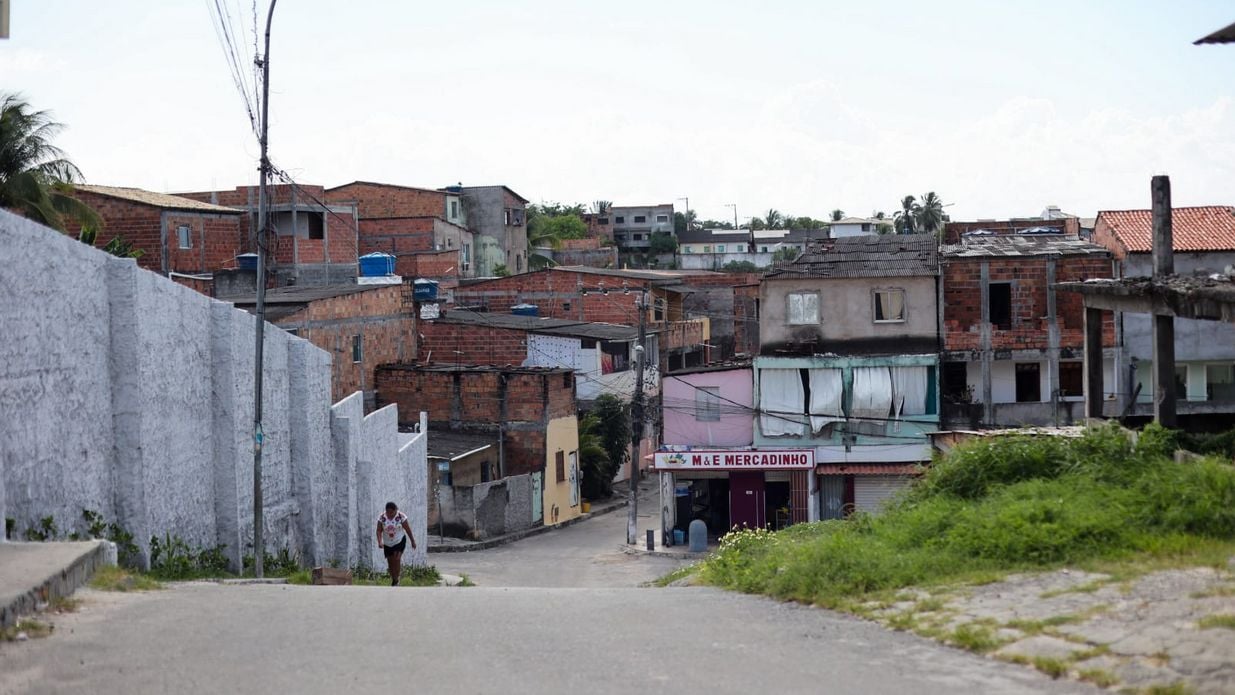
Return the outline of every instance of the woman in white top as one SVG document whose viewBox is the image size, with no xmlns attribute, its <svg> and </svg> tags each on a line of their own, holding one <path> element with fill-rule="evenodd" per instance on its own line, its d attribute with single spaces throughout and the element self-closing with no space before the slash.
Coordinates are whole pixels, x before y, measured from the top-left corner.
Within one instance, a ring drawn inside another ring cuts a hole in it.
<svg viewBox="0 0 1235 695">
<path fill-rule="evenodd" d="M 401 558 L 409 539 L 412 549 L 416 549 L 416 543 L 406 515 L 399 511 L 397 505 L 393 502 L 387 502 L 385 512 L 379 516 L 376 532 L 378 545 L 382 548 L 388 564 L 388 569 L 391 580 L 391 586 L 398 586 L 401 570 Z"/>
</svg>

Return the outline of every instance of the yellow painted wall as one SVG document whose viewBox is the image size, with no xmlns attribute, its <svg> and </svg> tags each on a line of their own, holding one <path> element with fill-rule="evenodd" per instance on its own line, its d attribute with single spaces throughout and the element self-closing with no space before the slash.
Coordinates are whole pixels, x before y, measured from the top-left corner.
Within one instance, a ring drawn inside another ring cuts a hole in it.
<svg viewBox="0 0 1235 695">
<path fill-rule="evenodd" d="M 572 507 L 571 472 L 571 453 L 578 453 L 578 420 L 573 416 L 551 420 L 548 425 L 546 435 L 546 464 L 544 480 L 543 507 L 543 523 L 550 526 L 579 516 L 580 512 L 577 475 L 574 484 L 576 493 L 574 497 L 575 503 Z M 565 481 L 557 483 L 556 462 L 556 455 L 559 451 L 563 453 L 565 473 Z"/>
</svg>

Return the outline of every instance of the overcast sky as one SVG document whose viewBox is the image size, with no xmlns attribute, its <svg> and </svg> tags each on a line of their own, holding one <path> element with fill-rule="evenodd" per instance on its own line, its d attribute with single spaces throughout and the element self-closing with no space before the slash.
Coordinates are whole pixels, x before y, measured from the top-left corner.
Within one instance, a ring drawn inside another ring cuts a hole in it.
<svg viewBox="0 0 1235 695">
<path fill-rule="evenodd" d="M 743 219 L 775 207 L 784 213 L 822 217 L 836 207 L 854 216 L 895 209 L 901 196 L 936 190 L 954 219 L 1034 215 L 1049 203 L 1087 217 L 1102 209 L 1149 207 L 1149 176 L 1169 173 L 1176 205 L 1235 203 L 1235 46 L 1192 46 L 1192 41 L 1235 20 L 1231 2 L 829 2 L 524 2 L 473 0 L 467 3 L 282 0 L 274 14 L 270 153 L 298 182 L 334 185 L 358 179 L 422 186 L 506 184 L 532 201 L 674 203 L 686 195 L 702 218 L 732 219 L 731 202 Z M 254 182 L 258 148 L 226 63 L 206 0 L 13 0 L 10 40 L 0 40 L 0 89 L 18 91 L 69 127 L 58 141 L 93 183 L 173 191 L 227 188 Z M 217 0 L 244 17 L 243 48 L 252 55 L 252 0 Z"/>
</svg>

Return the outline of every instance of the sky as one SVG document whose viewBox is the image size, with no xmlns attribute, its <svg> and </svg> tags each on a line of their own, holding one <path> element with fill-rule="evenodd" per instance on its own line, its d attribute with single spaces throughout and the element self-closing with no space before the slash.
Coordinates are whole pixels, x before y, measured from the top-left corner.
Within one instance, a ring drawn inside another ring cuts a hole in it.
<svg viewBox="0 0 1235 695">
<path fill-rule="evenodd" d="M 358 179 L 424 187 L 505 184 L 533 202 L 644 204 L 689 202 L 702 219 L 740 220 L 769 211 L 822 218 L 835 208 L 857 217 L 897 209 L 902 196 L 937 192 L 954 220 L 1035 215 L 1051 204 L 1084 217 L 1106 209 L 1148 208 L 1150 176 L 1170 174 L 1175 205 L 1235 204 L 1235 45 L 1192 46 L 1196 39 L 1235 21 L 1235 2 L 1101 2 L 686 1 L 599 3 L 472 0 L 466 3 L 281 1 L 275 9 L 271 46 L 270 151 L 273 162 L 303 184 L 337 185 Z M 13 0 L 10 40 L 0 40 L 0 91 L 16 91 L 67 127 L 56 141 L 92 183 L 169 191 L 225 189 L 255 183 L 259 146 L 226 61 L 210 6 L 230 7 L 247 61 L 253 56 L 253 8 L 264 15 L 269 0 Z"/>
</svg>

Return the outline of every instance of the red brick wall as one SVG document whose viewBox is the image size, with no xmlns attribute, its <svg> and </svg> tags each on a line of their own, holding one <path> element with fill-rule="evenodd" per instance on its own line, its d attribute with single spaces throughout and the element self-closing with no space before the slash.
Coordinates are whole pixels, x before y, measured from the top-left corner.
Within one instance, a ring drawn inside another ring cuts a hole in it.
<svg viewBox="0 0 1235 695">
<path fill-rule="evenodd" d="M 418 412 L 427 411 L 430 422 L 468 425 L 531 424 L 546 426 L 550 420 L 575 414 L 575 385 L 572 371 L 560 369 L 526 371 L 495 368 L 477 369 L 425 369 L 412 365 L 387 365 L 378 368 L 376 381 L 378 406 L 394 403 L 399 405 L 400 418 L 410 423 L 416 421 Z M 543 462 L 543 449 L 539 455 Z"/>
<path fill-rule="evenodd" d="M 527 357 L 527 334 L 523 331 L 482 326 L 451 324 L 423 320 L 418 328 L 423 338 L 420 344 L 419 359 L 428 363 L 474 365 L 488 364 L 499 365 L 522 365 Z"/>
<path fill-rule="evenodd" d="M 397 255 L 403 252 L 434 250 L 434 218 L 362 219 L 359 226 L 359 234 L 362 254 L 374 252 L 382 252 Z"/>
<path fill-rule="evenodd" d="M 1124 261 L 1128 254 L 1127 247 L 1118 239 L 1109 223 L 1100 214 L 1095 225 L 1091 241 L 1108 249 L 1118 261 Z"/>
<path fill-rule="evenodd" d="M 981 307 L 983 296 L 981 281 L 981 266 L 984 261 L 989 263 L 991 282 L 1012 282 L 1012 326 L 1008 331 L 992 326 L 991 349 L 1044 349 L 1048 348 L 1047 258 L 1026 256 L 1011 258 L 946 258 L 943 264 L 945 349 L 950 351 L 981 350 Z M 1060 346 L 1066 348 L 1083 348 L 1083 305 L 1080 295 L 1056 290 L 1055 294 L 1057 323 L 1060 333 Z M 1111 259 L 1084 256 L 1066 257 L 1056 259 L 1055 283 L 1111 276 Z M 1104 346 L 1114 346 L 1114 320 L 1108 316 L 1104 326 Z"/>
<path fill-rule="evenodd" d="M 411 360 L 416 356 L 416 320 L 414 314 L 404 309 L 401 285 L 389 285 L 359 293 L 315 301 L 301 311 L 276 322 L 283 329 L 297 330 L 299 335 L 332 354 L 332 396 L 336 401 L 358 390 L 374 391 L 374 369 L 380 365 Z M 362 363 L 353 362 L 352 335 L 362 335 Z"/>
<path fill-rule="evenodd" d="M 361 219 L 400 217 L 446 217 L 446 193 L 438 191 L 363 183 L 354 183 L 332 189 L 326 194 L 328 202 L 356 202 Z"/>
<path fill-rule="evenodd" d="M 735 352 L 744 352 L 749 355 L 758 355 L 760 350 L 759 329 L 757 306 L 759 294 L 759 284 L 734 286 L 734 307 L 735 319 L 734 324 Z"/>
<path fill-rule="evenodd" d="M 1063 233 L 1074 236 L 1078 235 L 1080 230 L 1079 219 L 1075 218 L 1054 219 L 1050 220 L 1031 218 L 1024 219 L 946 222 L 943 237 L 943 243 L 954 244 L 959 242 L 963 234 L 981 229 L 1001 234 L 1011 234 L 1034 227 L 1045 227 L 1057 229 Z"/>
<path fill-rule="evenodd" d="M 405 278 L 424 278 L 438 280 L 440 289 L 449 289 L 457 286 L 460 266 L 460 252 L 457 248 L 440 251 L 426 251 L 396 256 L 395 273 Z"/>
<path fill-rule="evenodd" d="M 629 293 L 623 293 L 623 278 L 556 270 L 543 270 L 461 286 L 454 292 L 454 303 L 466 306 L 485 306 L 493 313 L 508 313 L 513 306 L 524 302 L 539 306 L 539 316 L 633 325 L 639 320 L 636 305 L 643 282 L 626 280 Z M 581 295 L 580 288 L 589 289 L 588 295 Z M 608 289 L 607 295 L 598 291 L 603 287 Z"/>
</svg>

